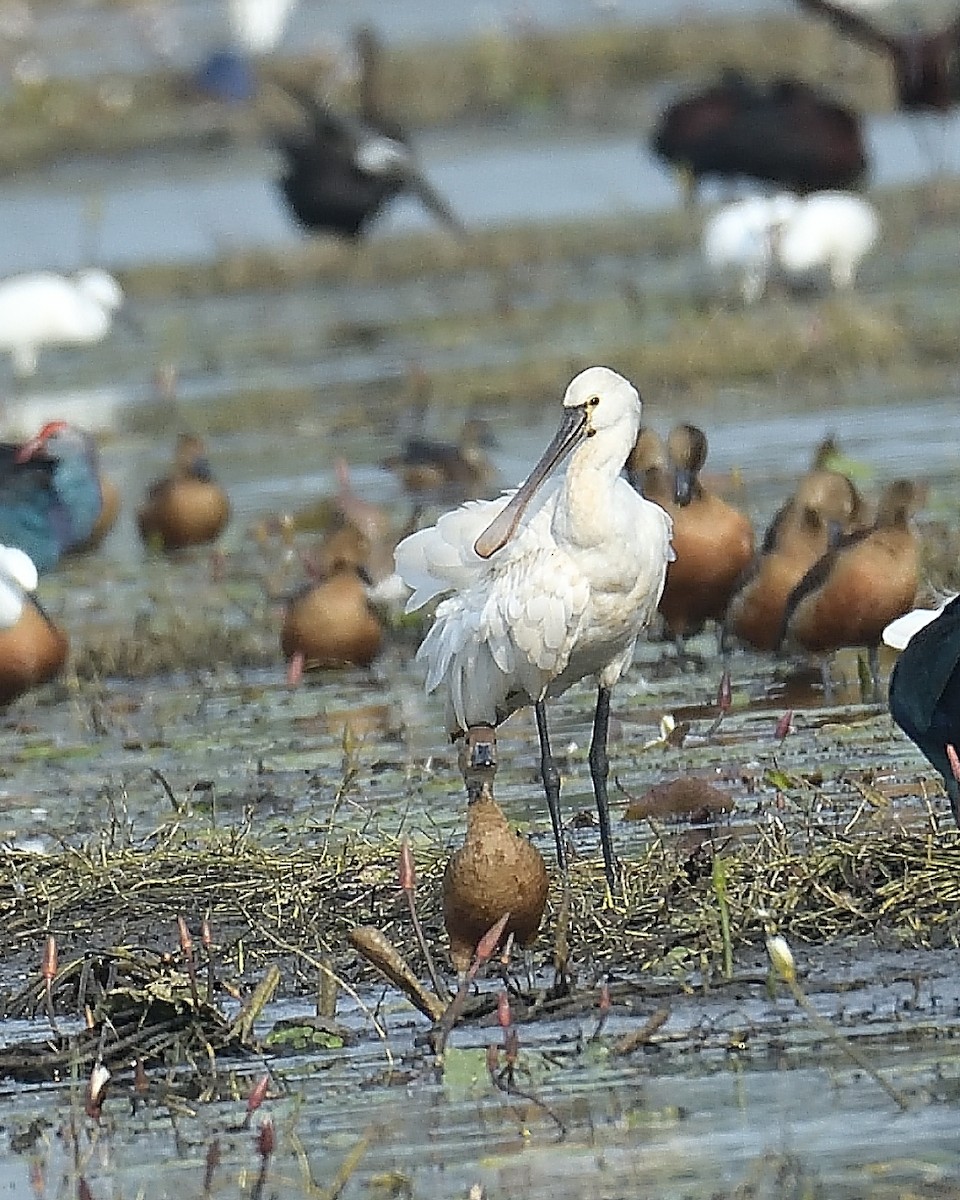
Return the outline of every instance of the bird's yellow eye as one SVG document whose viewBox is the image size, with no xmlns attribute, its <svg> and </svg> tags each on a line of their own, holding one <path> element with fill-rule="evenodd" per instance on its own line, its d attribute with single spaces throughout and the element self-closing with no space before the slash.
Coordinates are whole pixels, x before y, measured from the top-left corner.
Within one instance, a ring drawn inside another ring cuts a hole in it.
<svg viewBox="0 0 960 1200">
<path fill-rule="evenodd" d="M 589 398 L 587 402 L 590 407 L 594 407 L 598 405 L 600 401 L 599 396 L 594 396 Z"/>
</svg>

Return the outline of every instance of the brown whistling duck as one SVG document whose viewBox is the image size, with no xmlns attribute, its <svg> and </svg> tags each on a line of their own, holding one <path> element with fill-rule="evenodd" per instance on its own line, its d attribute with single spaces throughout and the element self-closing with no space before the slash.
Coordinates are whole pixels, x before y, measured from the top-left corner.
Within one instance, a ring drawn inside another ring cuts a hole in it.
<svg viewBox="0 0 960 1200">
<path fill-rule="evenodd" d="M 295 685 L 304 670 L 353 665 L 367 667 L 374 660 L 382 647 L 384 628 L 368 602 L 367 586 L 356 569 L 344 564 L 326 579 L 308 585 L 289 600 L 286 606 L 281 634 L 281 650 L 289 664 L 288 681 Z"/>
<path fill-rule="evenodd" d="M 467 811 L 467 831 L 464 843 L 450 858 L 443 877 L 442 896 L 443 917 L 450 944 L 450 954 L 455 968 L 462 977 L 469 968 L 478 942 L 508 911 L 511 915 L 504 931 L 505 937 L 512 933 L 518 945 L 525 949 L 531 946 L 537 937 L 548 894 L 548 879 L 543 857 L 527 838 L 513 830 L 493 796 L 490 784 L 485 781 L 470 801 Z"/>
<path fill-rule="evenodd" d="M 497 475 L 486 451 L 496 443 L 486 422 L 480 418 L 467 418 L 456 444 L 419 437 L 409 439 L 400 454 L 386 459 L 383 465 L 397 473 L 408 491 L 415 493 L 428 492 L 444 494 L 453 493 L 465 499 L 480 498 L 491 490 Z"/>
<path fill-rule="evenodd" d="M 0 546 L 0 704 L 7 704 L 29 690 L 54 678 L 61 670 L 66 660 L 69 648 L 68 638 L 48 617 L 32 594 L 38 579 L 35 566 L 24 552 L 16 548 Z"/>
<path fill-rule="evenodd" d="M 799 581 L 787 599 L 779 641 L 813 653 L 826 653 L 846 647 L 867 647 L 870 657 L 871 675 L 876 689 L 878 676 L 877 652 L 885 625 L 912 608 L 919 581 L 919 542 L 910 522 L 922 499 L 920 488 L 908 480 L 896 480 L 883 490 L 873 526 L 842 537 Z M 823 679 L 828 685 L 827 663 Z"/>
<path fill-rule="evenodd" d="M 731 592 L 754 556 L 754 535 L 751 522 L 743 513 L 703 487 L 699 477 L 708 453 L 708 441 L 702 429 L 684 422 L 670 431 L 665 452 L 652 432 L 644 429 L 627 464 L 632 482 L 640 478 L 642 493 L 665 509 L 673 519 L 672 542 L 676 559 L 669 563 L 659 610 L 682 656 L 682 639 L 698 631 L 708 619 L 718 621 L 723 617 Z"/>
<path fill-rule="evenodd" d="M 766 530 L 761 551 L 744 574 L 731 597 L 724 620 L 724 636 L 733 635 L 758 650 L 771 651 L 777 648 L 786 604 L 792 590 L 842 533 L 854 528 L 860 512 L 859 497 L 847 478 L 835 472 L 814 471 L 803 477 L 793 498 L 782 507 Z"/>
<path fill-rule="evenodd" d="M 152 483 L 137 515 L 138 527 L 143 541 L 164 551 L 170 551 L 214 541 L 224 529 L 230 516 L 230 503 L 224 490 L 214 479 L 203 441 L 194 435 L 182 434 L 177 439 L 173 474 Z"/>
</svg>

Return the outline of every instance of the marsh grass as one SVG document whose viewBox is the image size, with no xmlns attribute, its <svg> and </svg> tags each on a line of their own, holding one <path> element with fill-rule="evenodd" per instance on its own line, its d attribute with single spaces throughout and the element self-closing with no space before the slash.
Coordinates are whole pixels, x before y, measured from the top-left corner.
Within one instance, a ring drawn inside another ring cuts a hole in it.
<svg viewBox="0 0 960 1200">
<path fill-rule="evenodd" d="M 39 953 L 47 930 L 56 930 L 65 955 L 125 946 L 155 947 L 174 942 L 179 914 L 197 923 L 207 912 L 225 970 L 258 973 L 273 962 L 283 965 L 282 991 L 312 990 L 317 983 L 307 963 L 328 956 L 345 979 L 364 978 L 364 970 L 348 947 L 348 931 L 357 924 L 374 925 L 399 945 L 413 947 L 407 906 L 395 877 L 399 840 L 370 826 L 363 836 L 318 842 L 314 831 L 291 837 L 283 851 L 260 844 L 249 829 L 204 837 L 190 836 L 175 817 L 144 844 L 92 844 L 42 856 L 6 848 L 0 851 L 0 915 L 12 954 Z M 723 920 L 711 879 L 713 854 L 722 851 L 733 960 L 762 943 L 771 924 L 795 942 L 813 946 L 855 937 L 929 949 L 960 944 L 960 836 L 881 827 L 868 813 L 838 832 L 771 822 L 750 839 L 707 841 L 691 854 L 672 838 L 657 835 L 625 864 L 624 898 L 606 905 L 600 865 L 576 863 L 571 876 L 569 939 L 572 965 L 590 963 L 640 981 L 700 968 L 720 979 L 724 976 Z M 419 879 L 420 915 L 431 944 L 441 943 L 440 882 L 446 859 L 445 846 L 421 838 L 414 847 Z M 548 959 L 555 912 L 552 908 L 539 941 L 538 957 Z M 559 904 L 559 884 L 555 881 L 550 901 Z"/>
</svg>

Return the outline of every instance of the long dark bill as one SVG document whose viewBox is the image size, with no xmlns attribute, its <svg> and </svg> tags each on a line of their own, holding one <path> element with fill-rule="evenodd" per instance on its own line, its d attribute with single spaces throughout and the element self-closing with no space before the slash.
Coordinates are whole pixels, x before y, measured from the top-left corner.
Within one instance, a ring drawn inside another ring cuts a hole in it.
<svg viewBox="0 0 960 1200">
<path fill-rule="evenodd" d="M 474 545 L 475 552 L 482 558 L 488 559 L 507 542 L 515 531 L 526 508 L 538 489 L 565 455 L 587 434 L 586 406 L 566 408 L 560 427 L 539 461 L 505 507 L 477 539 Z"/>
</svg>

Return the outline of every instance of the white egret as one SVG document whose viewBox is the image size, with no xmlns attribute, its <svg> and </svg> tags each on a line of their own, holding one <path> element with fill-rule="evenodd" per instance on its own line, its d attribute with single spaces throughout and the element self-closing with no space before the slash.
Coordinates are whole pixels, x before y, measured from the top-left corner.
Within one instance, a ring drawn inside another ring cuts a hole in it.
<svg viewBox="0 0 960 1200">
<path fill-rule="evenodd" d="M 396 551 L 397 572 L 414 591 L 406 608 L 409 612 L 446 593 L 417 657 L 427 668 L 426 691 L 443 691 L 448 727 L 454 737 L 486 726 L 490 731 L 520 706 L 534 705 L 540 742 L 541 770 L 561 867 L 566 864 L 559 807 L 560 777 L 550 749 L 545 703 L 585 677 L 596 677 L 598 693 L 589 758 L 607 878 L 612 888 L 616 877 L 607 799 L 607 734 L 612 687 L 631 661 L 638 636 L 656 611 L 671 554 L 671 520 L 662 508 L 642 498 L 620 474 L 640 428 L 641 400 L 634 386 L 607 367 L 591 367 L 575 377 L 565 393 L 562 426 L 523 485 L 495 501 L 471 501 L 402 541 Z M 565 470 L 552 474 L 565 457 Z"/>
</svg>

